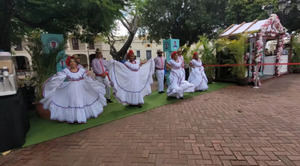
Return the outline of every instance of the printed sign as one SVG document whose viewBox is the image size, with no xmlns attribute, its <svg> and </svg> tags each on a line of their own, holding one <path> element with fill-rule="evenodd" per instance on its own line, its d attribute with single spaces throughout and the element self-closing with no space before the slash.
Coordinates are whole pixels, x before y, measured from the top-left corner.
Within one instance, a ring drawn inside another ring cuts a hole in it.
<svg viewBox="0 0 300 166">
<path fill-rule="evenodd" d="M 43 45 L 43 49 L 44 53 L 49 53 L 51 50 L 56 49 L 61 45 L 59 44 L 63 44 L 64 39 L 62 34 L 42 34 L 41 36 L 41 40 Z"/>
<path fill-rule="evenodd" d="M 178 50 L 180 46 L 179 39 L 165 39 L 167 40 L 163 40 L 163 48 L 164 52 L 171 51 L 169 52 L 176 51 Z"/>
</svg>

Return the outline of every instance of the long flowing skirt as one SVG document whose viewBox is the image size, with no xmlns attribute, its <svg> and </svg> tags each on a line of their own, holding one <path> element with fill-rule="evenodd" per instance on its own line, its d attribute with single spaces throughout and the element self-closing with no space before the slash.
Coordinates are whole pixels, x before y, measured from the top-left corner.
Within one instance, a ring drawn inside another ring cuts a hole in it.
<svg viewBox="0 0 300 166">
<path fill-rule="evenodd" d="M 179 98 L 183 97 L 185 91 L 186 92 L 194 92 L 195 88 L 193 84 L 190 83 L 184 79 L 184 75 L 182 71 L 178 70 L 176 71 L 171 71 L 169 76 L 170 84 L 167 90 L 167 95 L 173 97 Z"/>
<path fill-rule="evenodd" d="M 105 94 L 105 87 L 103 84 L 89 78 L 78 81 L 72 81 L 64 82 L 63 84 L 56 88 L 56 90 L 49 95 L 43 99 L 41 101 L 45 109 L 49 109 L 51 113 L 51 120 L 66 121 L 71 123 L 76 122 L 80 123 L 84 123 L 91 117 L 95 118 L 96 117 L 103 112 L 103 107 L 106 106 L 106 100 L 104 96 Z"/>
<path fill-rule="evenodd" d="M 188 81 L 189 82 L 195 85 L 195 90 L 201 91 L 203 90 L 207 90 L 208 88 L 208 80 L 204 71 L 203 70 L 199 70 L 199 68 L 195 68 L 194 70 L 193 68 L 189 76 Z"/>
<path fill-rule="evenodd" d="M 109 67 L 109 74 L 111 81 L 113 84 L 114 94 L 117 99 L 120 103 L 125 104 L 135 105 L 144 104 L 144 96 L 151 94 L 151 85 L 153 81 L 152 75 L 154 74 L 154 64 L 153 60 L 149 60 L 146 64 L 142 65 L 138 71 L 133 71 L 128 68 L 123 64 L 119 62 L 115 61 L 113 61 Z"/>
</svg>

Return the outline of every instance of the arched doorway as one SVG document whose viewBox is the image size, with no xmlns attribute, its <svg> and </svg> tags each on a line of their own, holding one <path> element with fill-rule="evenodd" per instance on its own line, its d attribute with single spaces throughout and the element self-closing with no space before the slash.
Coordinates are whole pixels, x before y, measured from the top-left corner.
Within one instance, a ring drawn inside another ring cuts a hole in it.
<svg viewBox="0 0 300 166">
<path fill-rule="evenodd" d="M 30 70 L 30 67 L 28 58 L 25 56 L 14 56 L 14 58 L 16 66 L 16 70 L 19 71 L 24 71 L 28 70 L 26 71 Z"/>
</svg>

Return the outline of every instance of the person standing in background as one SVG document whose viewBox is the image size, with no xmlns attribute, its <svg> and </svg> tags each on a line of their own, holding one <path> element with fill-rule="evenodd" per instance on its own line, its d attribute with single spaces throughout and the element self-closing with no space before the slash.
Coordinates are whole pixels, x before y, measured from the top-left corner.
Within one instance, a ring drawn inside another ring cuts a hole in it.
<svg viewBox="0 0 300 166">
<path fill-rule="evenodd" d="M 156 75 L 158 82 L 158 92 L 160 93 L 164 93 L 164 74 L 165 58 L 161 55 L 164 53 L 160 50 L 157 51 L 157 56 L 154 60 L 155 64 Z"/>
<path fill-rule="evenodd" d="M 110 103 L 112 102 L 111 97 L 111 88 L 108 74 L 107 67 L 107 61 L 103 59 L 103 56 L 99 49 L 97 49 L 96 52 L 96 56 L 92 61 L 92 66 L 93 72 L 94 72 L 96 76 L 96 80 L 97 80 L 105 85 L 106 93 L 106 98 L 108 103 Z"/>
</svg>

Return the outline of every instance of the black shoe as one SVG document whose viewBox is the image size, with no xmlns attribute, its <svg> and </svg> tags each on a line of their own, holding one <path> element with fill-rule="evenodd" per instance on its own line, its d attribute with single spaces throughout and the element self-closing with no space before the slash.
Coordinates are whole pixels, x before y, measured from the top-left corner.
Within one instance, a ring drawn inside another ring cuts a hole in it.
<svg viewBox="0 0 300 166">
<path fill-rule="evenodd" d="M 138 104 L 140 105 L 137 105 L 138 108 L 142 108 L 142 104 Z"/>
<path fill-rule="evenodd" d="M 111 103 L 114 102 L 110 99 L 106 99 L 107 103 Z"/>
<path fill-rule="evenodd" d="M 180 97 L 180 99 L 185 99 L 182 97 Z"/>
<path fill-rule="evenodd" d="M 160 94 L 164 93 L 164 91 L 159 91 L 161 92 L 157 92 Z"/>
</svg>

